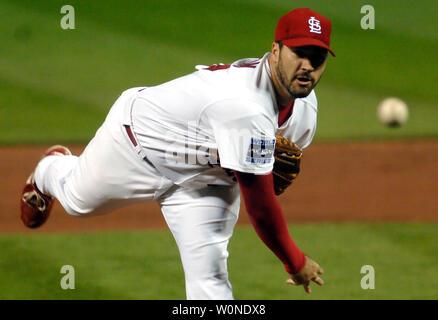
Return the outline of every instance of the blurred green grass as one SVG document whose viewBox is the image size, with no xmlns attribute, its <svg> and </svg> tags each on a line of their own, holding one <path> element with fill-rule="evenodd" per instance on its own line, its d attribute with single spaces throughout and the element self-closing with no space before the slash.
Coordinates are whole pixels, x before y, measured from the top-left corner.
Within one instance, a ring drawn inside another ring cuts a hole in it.
<svg viewBox="0 0 438 320">
<path fill-rule="evenodd" d="M 308 6 L 331 18 L 333 25 L 332 45 L 338 57 L 329 60 L 326 72 L 317 89 L 320 107 L 316 140 L 403 138 L 436 137 L 438 133 L 438 71 L 436 61 L 438 54 L 438 23 L 434 16 L 423 13 L 438 11 L 438 2 L 430 0 L 417 1 L 414 5 L 409 0 L 366 1 L 376 8 L 376 30 L 361 30 L 360 25 L 362 1 L 308 1 L 304 4 L 298 1 L 225 0 L 211 1 L 190 0 L 106 1 L 69 1 L 75 9 L 76 30 L 62 30 L 59 25 L 61 17 L 60 9 L 65 3 L 59 0 L 23 1 L 3 0 L 0 5 L 0 144 L 87 142 L 94 134 L 111 105 L 122 91 L 130 87 L 157 84 L 193 71 L 196 64 L 226 63 L 240 58 L 261 56 L 270 49 L 276 23 L 280 16 L 295 7 Z M 378 102 L 388 96 L 397 96 L 406 101 L 410 108 L 410 119 L 406 125 L 398 129 L 389 129 L 377 122 L 376 111 Z"/>
<path fill-rule="evenodd" d="M 281 264 L 259 239 L 251 227 L 237 226 L 230 244 L 229 271 L 236 299 L 284 300 L 321 299 L 438 299 L 438 272 L 436 268 L 438 261 L 436 235 L 437 225 L 416 223 L 321 223 L 291 225 L 290 229 L 296 241 L 304 251 L 321 264 L 324 269 L 324 287 L 314 285 L 312 295 L 306 295 L 303 289 L 290 286 L 284 283 L 287 276 Z M 0 257 L 0 299 L 153 299 L 160 300 L 185 299 L 184 278 L 176 246 L 169 231 L 150 231 L 146 232 L 110 232 L 74 234 L 0 235 L 0 246 L 2 250 Z M 75 269 L 75 290 L 61 290 L 60 281 L 63 276 L 60 272 L 62 265 L 72 265 Z M 363 265 L 372 265 L 375 270 L 375 290 L 363 290 L 359 284 L 363 276 L 360 272 Z"/>
</svg>

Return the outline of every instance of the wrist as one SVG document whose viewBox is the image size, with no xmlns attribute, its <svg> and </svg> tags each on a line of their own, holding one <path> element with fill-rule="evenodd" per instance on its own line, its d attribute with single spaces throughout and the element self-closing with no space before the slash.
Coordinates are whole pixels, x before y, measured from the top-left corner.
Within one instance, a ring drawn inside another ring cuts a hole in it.
<svg viewBox="0 0 438 320">
<path fill-rule="evenodd" d="M 298 249 L 299 252 L 296 255 L 291 263 L 285 263 L 284 265 L 287 272 L 292 275 L 297 273 L 301 271 L 304 267 L 306 263 L 306 256 Z"/>
</svg>

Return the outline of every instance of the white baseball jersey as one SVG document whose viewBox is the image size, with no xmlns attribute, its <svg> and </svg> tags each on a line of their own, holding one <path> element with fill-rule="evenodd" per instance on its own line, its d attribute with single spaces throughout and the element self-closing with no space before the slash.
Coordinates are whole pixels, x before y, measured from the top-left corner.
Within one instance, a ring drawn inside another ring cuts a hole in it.
<svg viewBox="0 0 438 320">
<path fill-rule="evenodd" d="M 164 175 L 178 185 L 194 187 L 208 184 L 227 185 L 234 183 L 223 169 L 230 169 L 253 174 L 267 174 L 272 170 L 274 161 L 275 134 L 279 134 L 290 139 L 303 148 L 309 145 L 315 133 L 317 114 L 317 101 L 313 90 L 308 97 L 295 100 L 292 116 L 279 128 L 278 123 L 278 109 L 274 90 L 271 80 L 267 53 L 260 59 L 251 58 L 239 60 L 229 65 L 197 66 L 198 71 L 157 86 L 130 89 L 132 97 L 127 104 L 125 124 L 131 125 L 138 141 L 143 148 L 147 157 L 158 169 Z M 217 154 L 220 158 L 220 167 L 217 161 Z"/>
<path fill-rule="evenodd" d="M 240 189 L 224 169 L 230 169 L 257 174 L 265 174 L 272 171 L 274 160 L 275 133 L 287 137 L 303 148 L 310 144 L 314 134 L 316 125 L 317 102 L 313 91 L 307 98 L 295 100 L 292 116 L 278 128 L 278 110 L 266 53 L 262 59 L 241 59 L 231 65 L 200 67 L 198 71 L 158 86 L 147 88 L 132 88 L 124 92 L 114 104 L 105 121 L 80 156 L 49 156 L 40 161 L 35 171 L 35 182 L 39 189 L 46 194 L 55 197 L 69 214 L 76 216 L 88 216 L 107 213 L 136 202 L 157 201 L 178 245 L 185 272 L 187 299 L 233 299 L 232 290 L 227 271 L 227 245 L 238 217 L 240 205 Z M 220 158 L 220 165 L 216 162 L 218 153 Z"/>
</svg>

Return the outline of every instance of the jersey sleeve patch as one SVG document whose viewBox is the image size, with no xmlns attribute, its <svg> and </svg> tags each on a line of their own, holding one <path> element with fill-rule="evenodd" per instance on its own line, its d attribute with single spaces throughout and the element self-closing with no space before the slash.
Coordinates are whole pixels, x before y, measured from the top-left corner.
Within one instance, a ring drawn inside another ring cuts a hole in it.
<svg viewBox="0 0 438 320">
<path fill-rule="evenodd" d="M 246 156 L 245 161 L 249 163 L 256 164 L 269 164 L 274 161 L 275 139 L 264 139 L 256 138 L 252 137 Z"/>
</svg>

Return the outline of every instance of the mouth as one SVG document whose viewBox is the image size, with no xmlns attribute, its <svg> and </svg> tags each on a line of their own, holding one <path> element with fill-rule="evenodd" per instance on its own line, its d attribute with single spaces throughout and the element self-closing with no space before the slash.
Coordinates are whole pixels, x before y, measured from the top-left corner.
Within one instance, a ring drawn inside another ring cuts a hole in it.
<svg viewBox="0 0 438 320">
<path fill-rule="evenodd" d="M 313 80 L 309 77 L 305 76 L 300 76 L 296 77 L 296 79 L 297 83 L 301 86 L 307 86 L 311 84 Z"/>
</svg>

